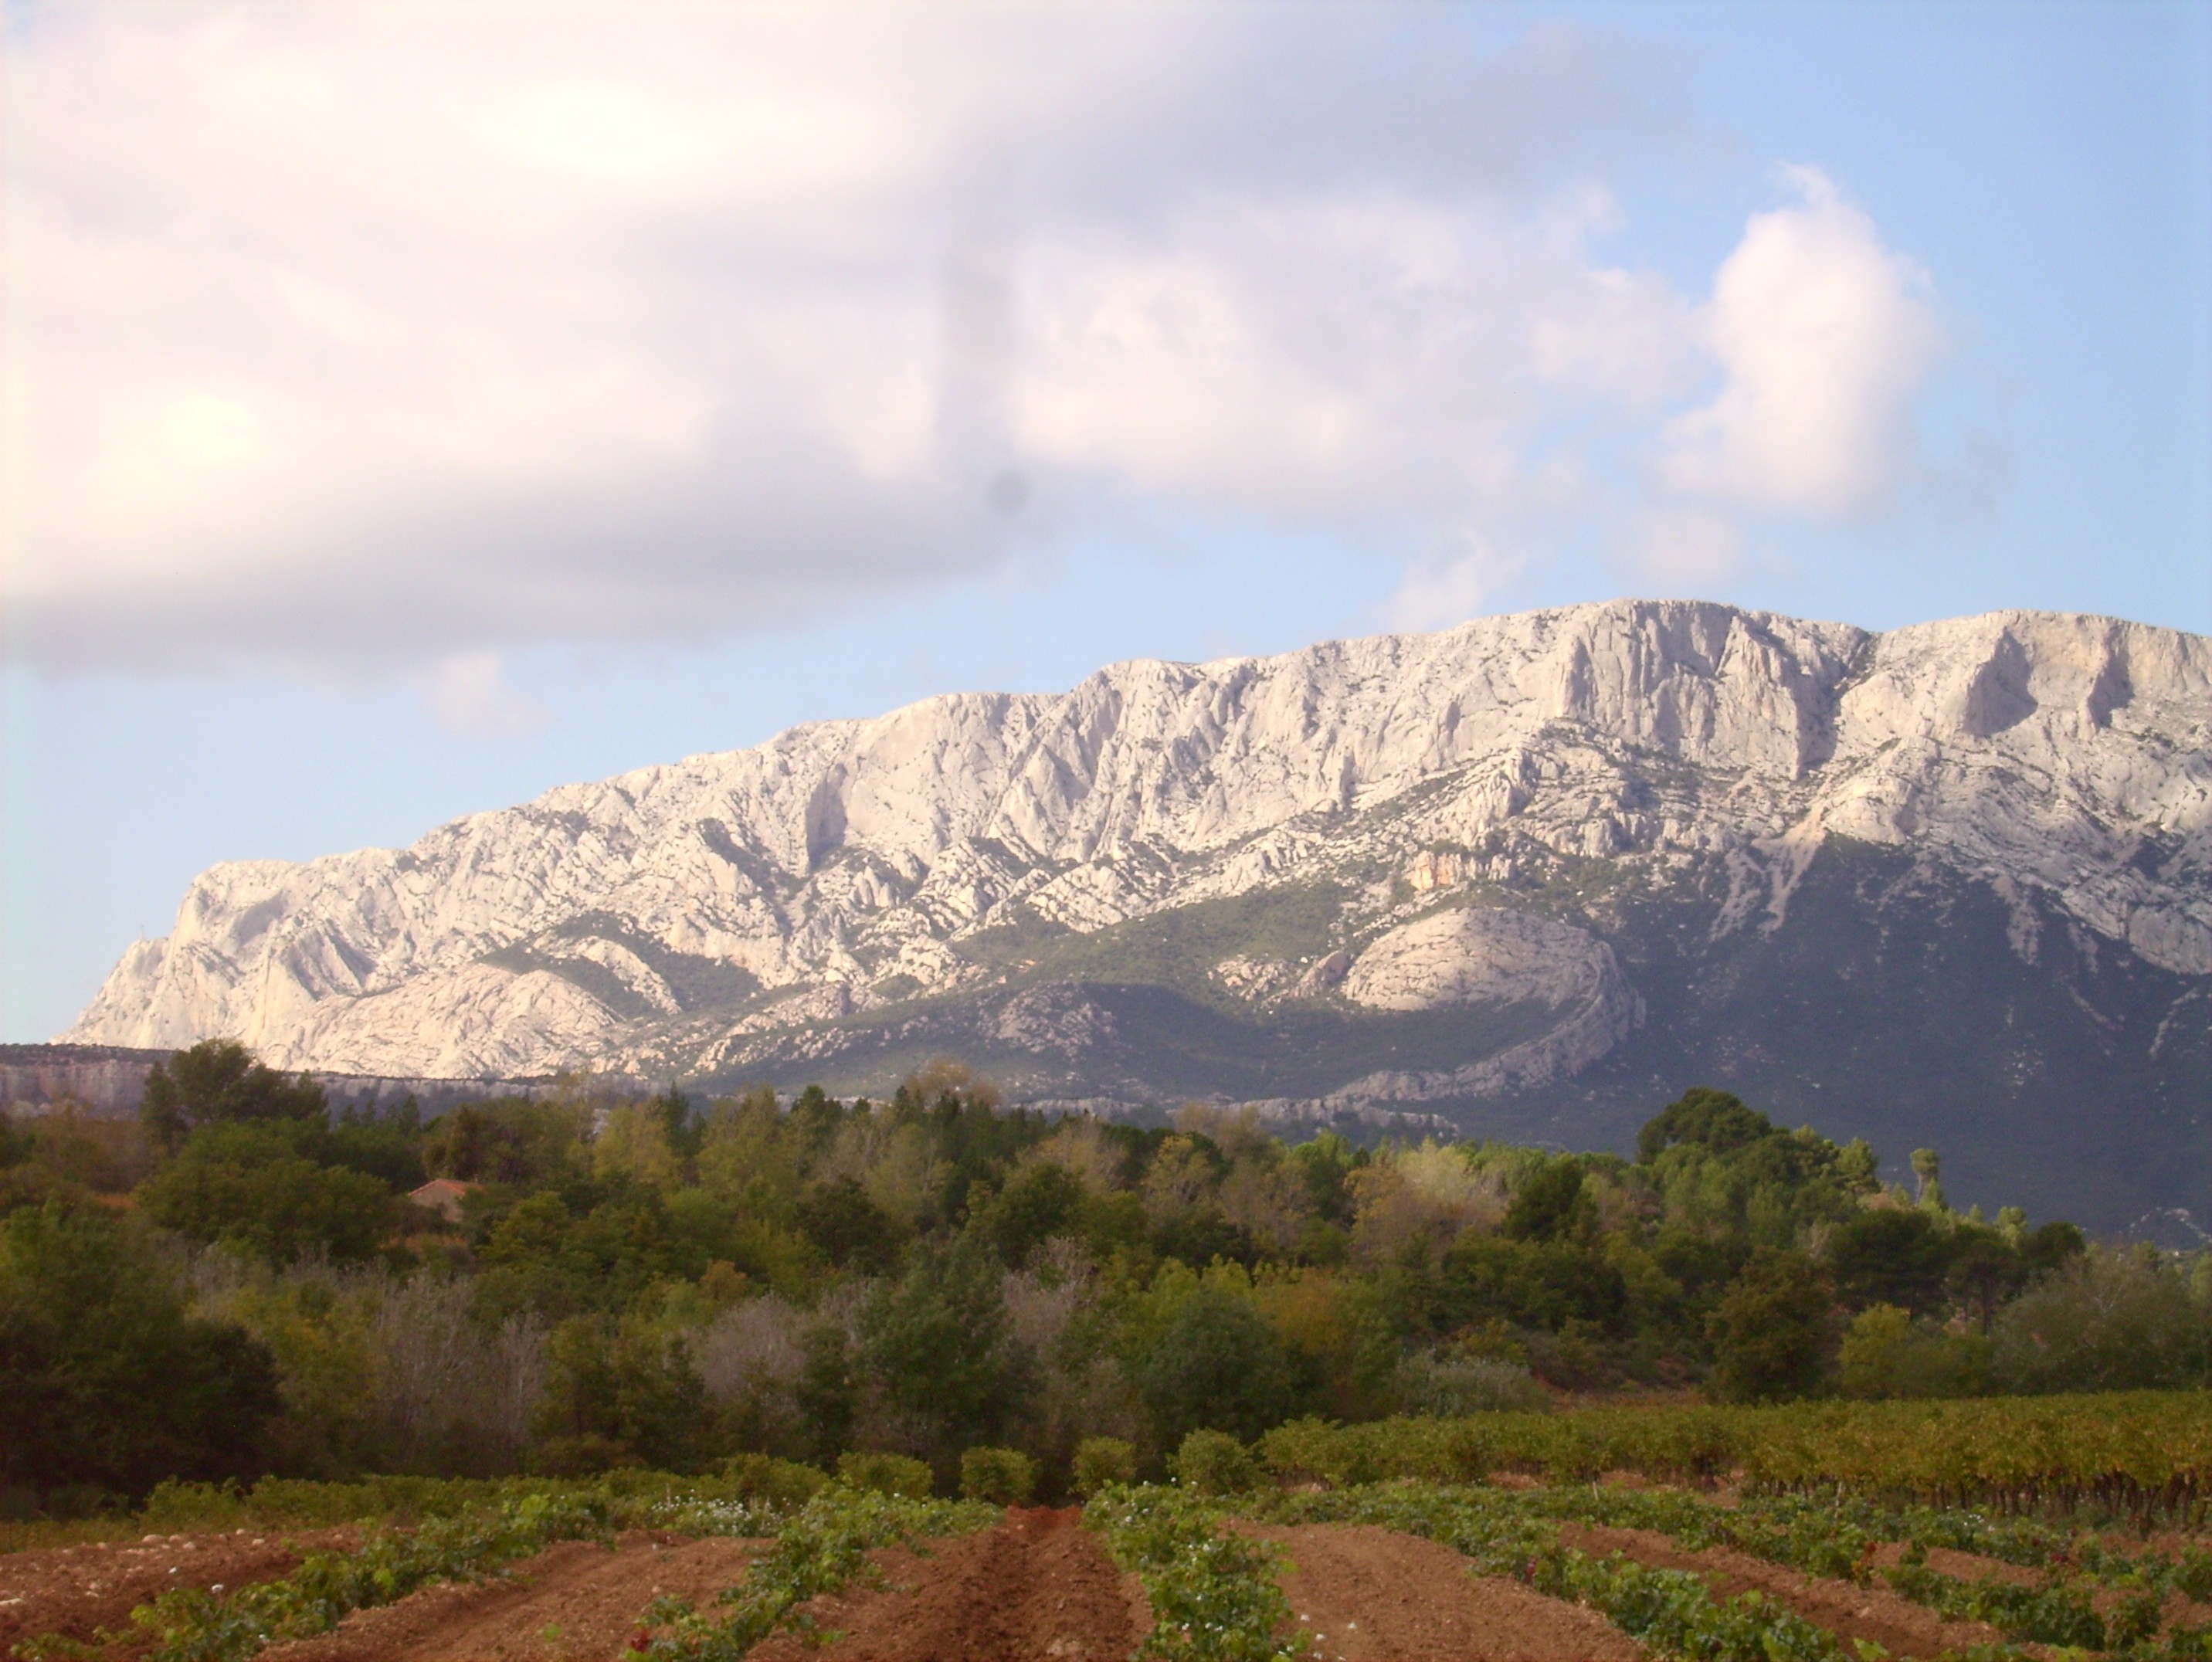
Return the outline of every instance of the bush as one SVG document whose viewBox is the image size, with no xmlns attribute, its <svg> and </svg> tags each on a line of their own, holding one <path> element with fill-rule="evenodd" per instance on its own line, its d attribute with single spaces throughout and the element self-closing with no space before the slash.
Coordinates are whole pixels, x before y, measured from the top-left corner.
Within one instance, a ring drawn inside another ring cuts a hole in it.
<svg viewBox="0 0 2212 1662">
<path fill-rule="evenodd" d="M 960 1463 L 960 1492 L 963 1498 L 1002 1506 L 1020 1506 L 1028 1501 L 1036 1486 L 1037 1470 L 1035 1461 L 1020 1451 L 1002 1447 L 976 1447 L 963 1452 Z"/>
<path fill-rule="evenodd" d="M 1437 1350 L 1409 1356 L 1398 1366 L 1396 1392 L 1406 1411 L 1450 1419 L 1480 1412 L 1550 1410 L 1552 1399 L 1526 1367 L 1503 1359 Z"/>
<path fill-rule="evenodd" d="M 1073 1488 L 1078 1495 L 1087 1497 L 1109 1484 L 1133 1483 L 1135 1477 L 1135 1450 L 1127 1441 L 1111 1437 L 1091 1437 L 1081 1440 L 1076 1450 L 1073 1467 Z"/>
<path fill-rule="evenodd" d="M 812 1498 L 830 1481 L 827 1474 L 812 1466 L 757 1453 L 737 1455 L 725 1463 L 722 1474 L 733 1483 L 738 1498 L 763 1501 L 777 1507 L 796 1507 Z"/>
<path fill-rule="evenodd" d="M 1914 1325 L 1909 1312 L 1893 1305 L 1876 1304 L 1862 1312 L 1847 1328 L 1841 1344 L 1841 1392 L 1859 1398 L 1929 1398 L 1971 1397 L 1986 1393 L 1989 1382 L 1989 1343 L 1978 1336 L 1958 1336 Z"/>
<path fill-rule="evenodd" d="M 1204 1429 L 1190 1432 L 1170 1462 L 1176 1483 L 1201 1495 L 1219 1496 L 1248 1493 L 1261 1486 L 1260 1465 L 1243 1444 L 1224 1432 Z"/>
<path fill-rule="evenodd" d="M 2076 1259 L 2022 1295 L 1999 1317 L 1995 1329 L 1996 1367 L 2002 1387 L 2021 1392 L 2081 1392 L 2184 1386 L 2202 1384 L 2206 1378 L 2208 1327 L 2204 1313 L 2181 1274 L 2156 1261 L 2130 1254 L 2100 1252 Z"/>
<path fill-rule="evenodd" d="M 921 1460 L 893 1453 L 848 1452 L 839 1457 L 836 1471 L 839 1479 L 848 1486 L 887 1495 L 917 1500 L 929 1499 L 933 1489 L 933 1477 L 927 1465 Z"/>
</svg>

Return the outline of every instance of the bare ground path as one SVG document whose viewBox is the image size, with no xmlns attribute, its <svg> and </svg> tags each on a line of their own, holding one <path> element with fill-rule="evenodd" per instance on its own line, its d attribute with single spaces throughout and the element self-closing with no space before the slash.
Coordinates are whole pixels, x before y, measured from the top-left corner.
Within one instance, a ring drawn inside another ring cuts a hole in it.
<svg viewBox="0 0 2212 1662">
<path fill-rule="evenodd" d="M 1596 1610 L 1545 1596 L 1508 1579 L 1471 1576 L 1466 1559 L 1437 1543 L 1372 1525 L 1267 1526 L 1238 1524 L 1240 1533 L 1282 1546 L 1288 1557 L 1280 1583 L 1298 1621 L 1317 1636 L 1322 1662 L 1635 1662 L 1642 1652 Z"/>
<path fill-rule="evenodd" d="M 900 1551 L 881 1556 L 885 1586 L 811 1601 L 803 1613 L 840 1636 L 817 1649 L 795 1635 L 778 1635 L 752 1651 L 749 1662 L 1124 1662 L 1152 1624 L 1140 1590 L 1118 1570 L 1094 1534 L 1081 1526 L 1079 1511 L 1039 1509 L 1011 1511 L 1003 1525 L 975 1534 L 930 1544 L 930 1556 Z"/>
</svg>

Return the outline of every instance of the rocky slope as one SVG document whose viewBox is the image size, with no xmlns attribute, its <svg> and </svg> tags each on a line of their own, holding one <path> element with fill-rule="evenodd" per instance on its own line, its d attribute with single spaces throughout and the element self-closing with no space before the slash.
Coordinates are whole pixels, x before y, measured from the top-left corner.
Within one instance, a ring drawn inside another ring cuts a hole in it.
<svg viewBox="0 0 2212 1662">
<path fill-rule="evenodd" d="M 1442 634 L 1333 643 L 1273 658 L 1117 664 L 1064 695 L 943 696 L 872 720 L 802 726 L 755 749 L 648 768 L 437 828 L 408 850 L 216 866 L 194 883 L 169 938 L 135 945 L 64 1040 L 158 1047 L 231 1033 L 285 1065 L 386 1075 L 514 1075 L 582 1066 L 714 1083 L 759 1078 L 872 1089 L 932 1053 L 966 1056 L 1029 1098 L 1139 1105 L 1196 1095 L 1259 1101 L 1292 1119 L 1420 1113 L 1572 1143 L 1610 1137 L 1691 1079 L 1741 1084 L 1780 1113 L 1930 1139 L 1963 1113 L 1984 1115 L 1960 1177 L 2014 1168 L 1997 1145 L 2075 1103 L 2079 1124 L 2172 1122 L 2161 1171 L 2113 1170 L 2114 1205 L 2190 1204 L 2211 1169 L 2197 1142 L 2212 1064 L 2212 640 L 2102 618 L 2008 612 L 1875 634 L 1705 604 L 1624 602 L 1483 620 Z M 1793 997 L 1826 1011 L 1783 1019 Z"/>
</svg>

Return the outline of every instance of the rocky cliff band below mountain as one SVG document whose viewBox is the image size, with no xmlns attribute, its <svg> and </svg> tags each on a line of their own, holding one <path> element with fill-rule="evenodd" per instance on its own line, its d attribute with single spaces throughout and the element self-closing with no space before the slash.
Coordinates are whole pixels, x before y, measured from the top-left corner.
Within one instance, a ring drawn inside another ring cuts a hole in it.
<svg viewBox="0 0 2212 1662">
<path fill-rule="evenodd" d="M 584 1067 L 716 1084 L 757 1079 L 879 1089 L 904 1066 L 950 1052 L 993 1072 L 1015 1098 L 1143 1105 L 1194 1097 L 1254 1101 L 1290 1120 L 1437 1114 L 1464 1128 L 1583 1144 L 1614 1140 L 1683 1083 L 1733 1084 L 1779 1117 L 1872 1137 L 1891 1155 L 1938 1143 L 1953 1193 L 2075 1194 L 2073 1212 L 2205 1204 L 2212 1072 L 2212 640 L 2100 617 L 2005 612 L 1875 634 L 1705 604 L 1621 602 L 1478 621 L 1443 633 L 1331 643 L 1272 658 L 1114 665 L 1063 695 L 952 695 L 867 720 L 802 725 L 755 748 L 648 768 L 441 826 L 407 850 L 216 866 L 193 883 L 169 937 L 133 946 L 65 1040 L 161 1047 L 230 1034 L 281 1065 L 392 1076 L 519 1075 Z"/>
</svg>

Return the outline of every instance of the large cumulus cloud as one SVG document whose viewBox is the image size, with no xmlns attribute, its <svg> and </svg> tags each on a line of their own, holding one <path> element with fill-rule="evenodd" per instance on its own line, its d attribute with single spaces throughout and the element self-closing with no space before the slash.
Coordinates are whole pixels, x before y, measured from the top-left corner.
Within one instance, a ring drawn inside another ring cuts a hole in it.
<svg viewBox="0 0 2212 1662">
<path fill-rule="evenodd" d="M 1237 517 L 1343 537 L 1407 564 L 1404 620 L 1464 609 L 1580 520 L 1627 518 L 1661 568 L 1727 562 L 1744 515 L 1876 512 L 1923 469 L 1911 409 L 1944 343 L 1923 277 L 1816 174 L 1752 223 L 1707 297 L 1601 258 L 1613 161 L 1678 130 L 1665 67 L 1625 38 L 1559 28 L 1485 50 L 1437 9 L 575 7 L 538 4 L 78 7 L 28 13 L 13 41 L 6 576 L 15 648 L 53 665 L 342 665 L 414 676 L 471 719 L 526 727 L 497 683 L 498 652 L 552 641 L 703 641 L 987 571 L 1021 549 L 1160 515 Z M 1604 433 L 1638 458 L 1629 502 L 1572 433 Z"/>
</svg>

